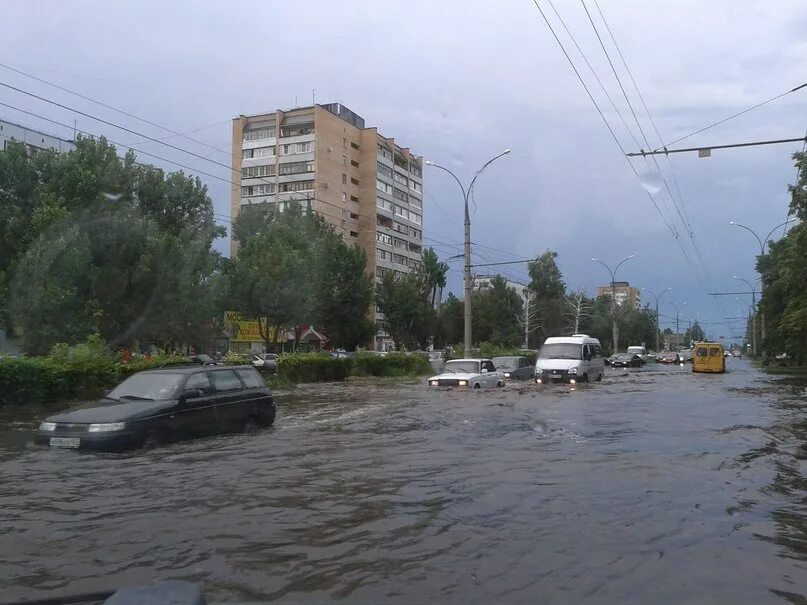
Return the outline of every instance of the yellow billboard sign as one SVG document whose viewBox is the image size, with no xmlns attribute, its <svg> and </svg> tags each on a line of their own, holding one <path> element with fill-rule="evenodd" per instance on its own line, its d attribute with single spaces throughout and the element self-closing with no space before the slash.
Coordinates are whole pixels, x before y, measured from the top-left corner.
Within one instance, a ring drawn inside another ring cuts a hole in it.
<svg viewBox="0 0 807 605">
<path fill-rule="evenodd" d="M 264 338 L 259 327 L 262 327 L 265 333 L 267 329 L 266 318 L 260 318 L 260 326 L 257 319 L 243 317 L 240 313 L 232 311 L 225 311 L 224 316 L 224 329 L 231 341 L 238 342 L 263 342 Z M 268 328 L 269 332 L 268 337 L 270 341 L 273 340 L 274 332 L 274 328 Z"/>
</svg>

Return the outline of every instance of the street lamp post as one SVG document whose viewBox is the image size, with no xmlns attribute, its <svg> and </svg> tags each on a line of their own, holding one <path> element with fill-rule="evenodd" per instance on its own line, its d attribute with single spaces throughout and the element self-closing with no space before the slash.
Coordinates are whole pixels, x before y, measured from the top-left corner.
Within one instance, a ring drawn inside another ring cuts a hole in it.
<svg viewBox="0 0 807 605">
<path fill-rule="evenodd" d="M 425 161 L 426 165 L 441 169 L 451 175 L 460 187 L 464 200 L 464 328 L 464 355 L 467 359 L 471 355 L 472 341 L 472 316 L 471 297 L 472 293 L 471 272 L 471 246 L 470 229 L 469 198 L 477 179 L 488 166 L 498 159 L 510 153 L 510 148 L 489 160 L 476 172 L 467 189 L 463 185 L 459 178 L 450 169 L 430 161 Z"/>
<path fill-rule="evenodd" d="M 748 319 L 751 323 L 751 337 L 752 355 L 756 355 L 757 351 L 756 334 L 756 324 L 755 311 L 754 306 L 739 298 L 735 299 L 745 304 L 748 308 Z"/>
<path fill-rule="evenodd" d="M 655 302 L 656 326 L 656 345 L 655 349 L 658 353 L 660 346 L 660 335 L 659 312 L 659 300 L 664 294 L 673 288 L 668 287 L 663 290 L 657 295 L 651 290 L 647 288 L 642 288 L 654 296 Z"/>
<path fill-rule="evenodd" d="M 622 264 L 628 260 L 635 258 L 635 255 L 630 255 L 619 262 L 613 270 L 604 262 L 596 258 L 592 258 L 591 260 L 602 265 L 608 270 L 611 277 L 611 287 L 612 291 L 611 300 L 612 322 L 612 330 L 613 352 L 615 355 L 618 351 L 618 328 L 616 316 L 616 293 L 615 276 L 617 271 Z"/>
<path fill-rule="evenodd" d="M 756 302 L 756 298 L 757 286 L 759 286 L 761 291 L 761 279 L 757 281 L 757 285 L 752 285 L 749 281 L 737 275 L 733 275 L 734 278 L 744 282 L 751 290 L 752 298 L 752 305 L 751 309 L 753 310 L 752 319 L 752 355 L 756 356 L 758 352 L 756 334 L 756 317 L 757 313 Z M 764 341 L 764 330 L 763 328 L 761 336 Z M 760 314 L 760 320 L 762 324 L 762 317 Z"/>
<path fill-rule="evenodd" d="M 676 312 L 676 343 L 680 348 L 680 338 L 679 321 L 680 311 L 678 307 L 673 301 L 668 302 L 675 308 Z M 686 301 L 681 304 L 686 305 Z"/>
<path fill-rule="evenodd" d="M 764 239 L 760 238 L 758 234 L 754 230 L 747 226 L 733 221 L 728 222 L 730 225 L 739 227 L 751 233 L 756 239 L 760 247 L 760 255 L 764 255 L 766 246 L 771 237 L 776 230 L 785 226 L 798 218 L 793 217 L 778 225 L 772 229 L 770 231 Z M 761 337 L 764 346 L 766 336 L 766 330 L 764 313 L 760 313 Z M 760 294 L 762 291 L 762 286 L 760 286 Z"/>
</svg>

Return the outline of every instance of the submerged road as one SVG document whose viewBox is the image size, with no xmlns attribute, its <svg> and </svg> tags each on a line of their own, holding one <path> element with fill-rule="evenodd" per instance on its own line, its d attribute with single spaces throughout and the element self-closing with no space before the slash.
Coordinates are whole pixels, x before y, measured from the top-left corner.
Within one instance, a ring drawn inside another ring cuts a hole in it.
<svg viewBox="0 0 807 605">
<path fill-rule="evenodd" d="M 603 382 L 571 388 L 519 385 L 489 392 L 431 391 L 420 381 L 398 386 L 361 383 L 304 386 L 278 395 L 277 426 L 256 435 L 223 436 L 122 456 L 31 448 L 32 431 L 47 411 L 31 407 L 0 410 L 0 600 L 40 597 L 176 578 L 203 582 L 211 602 L 242 602 L 459 603 L 807 603 L 807 383 L 763 375 L 743 360 L 729 359 L 727 375 L 692 375 L 688 366 L 609 372 Z"/>
</svg>

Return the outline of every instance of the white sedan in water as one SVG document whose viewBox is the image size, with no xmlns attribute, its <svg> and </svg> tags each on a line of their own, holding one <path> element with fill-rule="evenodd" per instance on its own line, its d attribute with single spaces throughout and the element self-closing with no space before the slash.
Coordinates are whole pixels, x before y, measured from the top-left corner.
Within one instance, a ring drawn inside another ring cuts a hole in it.
<svg viewBox="0 0 807 605">
<path fill-rule="evenodd" d="M 433 387 L 446 387 L 487 388 L 504 386 L 504 373 L 496 371 L 491 359 L 459 359 L 446 362 L 442 373 L 429 379 L 428 384 Z"/>
</svg>

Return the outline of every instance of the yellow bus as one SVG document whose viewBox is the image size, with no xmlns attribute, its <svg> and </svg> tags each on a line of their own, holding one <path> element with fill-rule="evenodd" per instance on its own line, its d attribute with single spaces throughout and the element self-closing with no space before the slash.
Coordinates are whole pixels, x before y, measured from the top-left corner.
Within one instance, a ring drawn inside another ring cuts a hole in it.
<svg viewBox="0 0 807 605">
<path fill-rule="evenodd" d="M 716 373 L 724 373 L 726 369 L 724 351 L 723 347 L 720 343 L 708 342 L 699 342 L 694 344 L 692 358 L 693 372 Z"/>
</svg>

